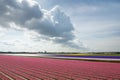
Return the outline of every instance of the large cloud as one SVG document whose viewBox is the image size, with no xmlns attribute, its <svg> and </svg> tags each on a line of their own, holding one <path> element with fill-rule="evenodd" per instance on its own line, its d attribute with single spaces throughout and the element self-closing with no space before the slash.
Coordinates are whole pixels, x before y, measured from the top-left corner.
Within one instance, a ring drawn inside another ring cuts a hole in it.
<svg viewBox="0 0 120 80">
<path fill-rule="evenodd" d="M 1 16 L 0 14 L 0 20 L 2 25 L 7 25 L 3 27 L 8 27 L 9 26 L 8 23 L 13 22 L 18 25 L 24 25 L 26 21 L 31 20 L 33 18 L 37 18 L 35 19 L 42 17 L 42 12 L 40 10 L 39 4 L 38 6 L 35 2 L 32 4 L 31 4 L 27 1 L 25 0 L 21 2 L 21 3 L 16 0 L 0 0 L 0 12 Z"/>
<path fill-rule="evenodd" d="M 59 44 L 66 45 L 72 47 L 81 48 L 81 46 L 78 46 L 75 42 L 74 44 L 75 35 L 71 32 L 75 30 L 74 29 L 69 17 L 63 12 L 62 12 L 58 6 L 57 6 L 50 10 L 49 11 L 41 8 L 39 4 L 35 1 L 31 0 L 0 0 L 0 26 L 9 28 L 11 23 L 15 23 L 14 24 L 21 27 L 22 28 L 37 32 L 38 34 L 44 36 L 44 39 L 50 40 L 56 43 L 61 43 Z"/>
</svg>

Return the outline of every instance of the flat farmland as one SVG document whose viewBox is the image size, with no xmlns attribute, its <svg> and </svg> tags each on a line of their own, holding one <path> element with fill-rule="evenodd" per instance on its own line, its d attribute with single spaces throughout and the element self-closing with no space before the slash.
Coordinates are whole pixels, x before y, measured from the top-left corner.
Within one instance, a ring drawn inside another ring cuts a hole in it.
<svg viewBox="0 0 120 80">
<path fill-rule="evenodd" d="M 69 60 L 46 58 L 38 58 L 30 57 L 16 56 L 0 55 L 0 80 L 120 80 L 120 63 L 101 62 L 84 61 L 76 60 Z"/>
</svg>

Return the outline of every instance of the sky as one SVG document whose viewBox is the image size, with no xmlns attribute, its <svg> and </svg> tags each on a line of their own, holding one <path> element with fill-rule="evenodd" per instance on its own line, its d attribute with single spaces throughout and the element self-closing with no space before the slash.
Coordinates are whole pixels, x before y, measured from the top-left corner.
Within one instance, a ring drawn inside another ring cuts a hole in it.
<svg viewBox="0 0 120 80">
<path fill-rule="evenodd" d="M 61 52 L 107 52 L 120 51 L 120 0 L 0 0 L 0 51 L 11 51 L 18 52 L 25 51 L 34 52 L 40 51 Z"/>
</svg>

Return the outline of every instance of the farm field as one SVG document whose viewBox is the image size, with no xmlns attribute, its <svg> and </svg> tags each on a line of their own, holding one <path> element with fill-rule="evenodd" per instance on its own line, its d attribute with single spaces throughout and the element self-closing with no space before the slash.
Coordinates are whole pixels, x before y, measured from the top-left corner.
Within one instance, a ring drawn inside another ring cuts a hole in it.
<svg viewBox="0 0 120 80">
<path fill-rule="evenodd" d="M 0 80 L 120 80 L 120 63 L 116 63 L 102 62 L 95 62 L 87 61 L 69 60 L 56 59 L 42 58 L 25 57 L 17 56 L 9 56 L 1 55 L 0 58 Z"/>
<path fill-rule="evenodd" d="M 35 57 L 39 57 L 42 58 L 40 57 L 49 58 L 63 59 L 79 60 L 83 60 L 92 61 L 97 61 L 110 62 L 120 62 L 120 55 L 118 54 L 89 54 L 91 53 L 87 54 L 86 53 L 84 54 L 54 54 L 56 53 L 48 54 L 50 53 L 44 54 L 40 54 L 42 53 L 38 54 L 34 53 L 35 54 L 23 54 L 25 53 L 19 54 L 14 54 L 16 53 L 12 54 L 0 54 L 2 55 L 6 55 L 19 56 Z"/>
</svg>

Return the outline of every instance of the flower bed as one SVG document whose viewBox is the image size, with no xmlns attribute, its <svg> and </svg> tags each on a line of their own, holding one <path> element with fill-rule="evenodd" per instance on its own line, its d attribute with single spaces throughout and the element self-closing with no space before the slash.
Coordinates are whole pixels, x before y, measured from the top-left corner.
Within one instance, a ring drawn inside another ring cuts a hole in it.
<svg viewBox="0 0 120 80">
<path fill-rule="evenodd" d="M 120 63 L 116 63 L 102 62 L 94 62 L 86 61 L 68 60 L 57 59 L 39 58 L 23 57 L 17 56 L 0 56 L 0 79 L 5 80 L 29 80 L 27 79 L 34 80 L 89 80 L 87 79 L 94 80 L 104 80 L 102 79 L 111 80 L 120 80 Z"/>
</svg>

